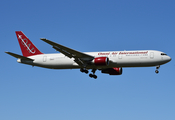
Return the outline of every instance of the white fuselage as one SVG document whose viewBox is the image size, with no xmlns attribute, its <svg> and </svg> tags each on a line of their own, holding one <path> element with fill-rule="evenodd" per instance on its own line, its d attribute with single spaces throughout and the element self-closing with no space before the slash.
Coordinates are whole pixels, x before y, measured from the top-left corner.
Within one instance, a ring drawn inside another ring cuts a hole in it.
<svg viewBox="0 0 175 120">
<path fill-rule="evenodd" d="M 137 51 L 114 51 L 96 52 L 85 52 L 85 54 L 88 54 L 95 57 L 108 57 L 109 59 L 109 65 L 103 66 L 96 66 L 93 64 L 87 66 L 87 69 L 94 69 L 92 68 L 98 69 L 105 68 L 124 67 L 143 67 L 156 66 L 164 64 L 170 61 L 171 59 L 171 58 L 162 52 L 153 50 L 141 50 Z M 28 64 L 33 66 L 37 66 L 46 68 L 55 69 L 71 69 L 80 68 L 80 67 L 74 60 L 74 58 L 71 58 L 71 59 L 67 57 L 61 53 L 56 53 L 58 54 L 44 54 L 36 55 L 28 57 L 29 58 L 34 59 L 34 61 L 22 60 L 20 59 L 16 60 L 20 63 Z"/>
</svg>

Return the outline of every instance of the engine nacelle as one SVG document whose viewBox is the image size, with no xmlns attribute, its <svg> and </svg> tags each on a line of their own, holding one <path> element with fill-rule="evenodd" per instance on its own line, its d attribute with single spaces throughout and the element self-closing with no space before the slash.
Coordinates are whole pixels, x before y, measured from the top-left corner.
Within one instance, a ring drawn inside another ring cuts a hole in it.
<svg viewBox="0 0 175 120">
<path fill-rule="evenodd" d="M 99 57 L 95 58 L 92 62 L 97 66 L 105 66 L 109 65 L 109 58 L 107 57 Z"/>
<path fill-rule="evenodd" d="M 104 69 L 100 72 L 105 73 L 111 75 L 121 75 L 122 73 L 122 68 L 106 68 L 108 69 Z"/>
</svg>

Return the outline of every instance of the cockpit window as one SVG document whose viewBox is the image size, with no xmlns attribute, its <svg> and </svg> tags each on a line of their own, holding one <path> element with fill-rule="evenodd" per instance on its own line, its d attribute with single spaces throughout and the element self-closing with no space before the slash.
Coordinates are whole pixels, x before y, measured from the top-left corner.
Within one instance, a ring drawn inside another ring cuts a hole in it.
<svg viewBox="0 0 175 120">
<path fill-rule="evenodd" d="M 162 55 L 166 55 L 167 57 L 167 54 L 163 53 L 160 54 Z"/>
</svg>

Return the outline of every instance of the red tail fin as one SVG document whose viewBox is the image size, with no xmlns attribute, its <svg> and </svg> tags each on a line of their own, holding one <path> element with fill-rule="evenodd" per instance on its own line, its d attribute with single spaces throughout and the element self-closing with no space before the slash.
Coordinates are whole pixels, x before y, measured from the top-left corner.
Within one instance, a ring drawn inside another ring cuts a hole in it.
<svg viewBox="0 0 175 120">
<path fill-rule="evenodd" d="M 16 31 L 17 38 L 23 55 L 24 56 L 26 57 L 34 55 L 43 54 L 43 53 L 39 51 L 37 47 L 28 39 L 22 31 Z"/>
</svg>

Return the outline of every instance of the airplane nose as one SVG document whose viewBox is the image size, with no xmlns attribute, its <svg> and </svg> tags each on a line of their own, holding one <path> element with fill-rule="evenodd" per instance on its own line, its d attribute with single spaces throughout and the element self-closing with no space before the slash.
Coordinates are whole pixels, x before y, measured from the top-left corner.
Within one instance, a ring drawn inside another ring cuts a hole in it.
<svg viewBox="0 0 175 120">
<path fill-rule="evenodd" d="M 167 58 L 168 62 L 171 61 L 171 57 L 168 56 L 168 60 Z"/>
<path fill-rule="evenodd" d="M 172 60 L 171 56 L 170 58 L 170 62 Z"/>
</svg>

